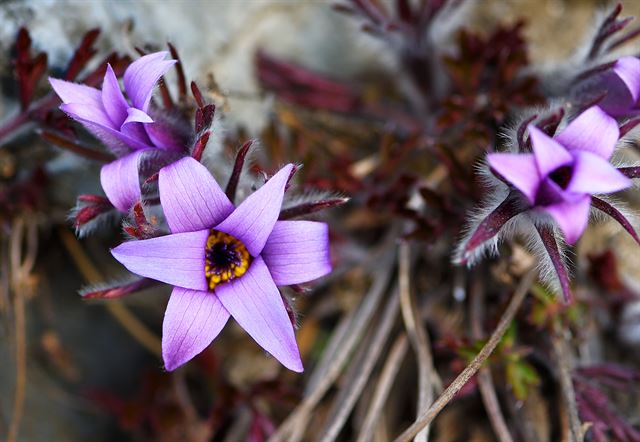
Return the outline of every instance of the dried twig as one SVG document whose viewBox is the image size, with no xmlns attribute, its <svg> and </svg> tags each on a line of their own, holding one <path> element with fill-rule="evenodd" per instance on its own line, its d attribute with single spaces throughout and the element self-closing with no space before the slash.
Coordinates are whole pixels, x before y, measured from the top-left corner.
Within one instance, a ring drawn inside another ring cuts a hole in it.
<svg viewBox="0 0 640 442">
<path fill-rule="evenodd" d="M 399 310 L 399 296 L 396 291 L 384 306 L 382 316 L 370 340 L 365 340 L 361 346 L 357 356 L 346 377 L 345 387 L 339 394 L 329 419 L 325 426 L 325 430 L 319 440 L 323 442 L 335 441 L 339 434 L 364 388 L 374 367 L 384 348 Z"/>
<path fill-rule="evenodd" d="M 13 442 L 17 440 L 23 413 L 27 379 L 26 366 L 26 325 L 25 302 L 29 288 L 29 278 L 35 264 L 38 244 L 37 226 L 34 220 L 26 221 L 22 218 L 18 218 L 13 223 L 9 240 L 9 254 L 10 288 L 13 293 L 16 367 L 15 390 L 13 404 L 12 417 L 7 436 L 7 442 Z M 23 254 L 23 242 L 25 238 L 25 227 L 27 228 L 26 243 L 26 249 Z"/>
<path fill-rule="evenodd" d="M 500 442 L 514 442 L 503 415 L 502 414 L 489 367 L 481 367 L 478 374 L 478 384 L 483 403 L 493 429 L 497 437 Z M 482 318 L 484 315 L 485 294 L 483 284 L 483 280 L 478 272 L 476 276 L 473 280 L 470 298 L 470 313 L 471 333 L 474 340 L 479 340 L 484 338 L 484 332 L 482 328 Z"/>
<path fill-rule="evenodd" d="M 411 296 L 411 267 L 410 244 L 402 241 L 399 248 L 399 281 L 401 308 L 403 319 L 411 345 L 416 355 L 418 366 L 418 403 L 417 410 L 418 416 L 428 408 L 433 401 L 433 382 L 435 369 L 433 367 L 433 361 L 430 349 L 430 341 L 425 329 L 419 321 L 419 316 L 416 305 Z M 416 442 L 427 441 L 430 427 L 426 426 L 415 438 Z"/>
<path fill-rule="evenodd" d="M 400 368 L 402 362 L 406 355 L 408 348 L 408 341 L 406 335 L 402 334 L 395 341 L 392 346 L 379 378 L 371 401 L 368 408 L 357 442 L 365 442 L 371 440 L 379 424 L 380 416 L 394 381 Z"/>
<path fill-rule="evenodd" d="M 475 374 L 492 353 L 504 334 L 529 290 L 536 276 L 535 270 L 530 270 L 521 281 L 504 313 L 503 314 L 498 325 L 485 345 L 471 362 L 445 390 L 426 412 L 421 415 L 416 421 L 395 440 L 397 442 L 407 442 L 433 421 L 433 420 L 440 412 L 455 396 L 458 392 Z"/>
<path fill-rule="evenodd" d="M 112 299 L 104 304 L 109 312 L 135 340 L 152 353 L 157 356 L 161 357 L 161 343 L 159 338 L 153 333 L 118 299 Z M 104 278 L 97 269 L 86 254 L 75 236 L 65 228 L 60 228 L 59 231 L 63 244 L 78 269 L 88 283 L 95 284 L 102 282 Z"/>
<path fill-rule="evenodd" d="M 336 353 L 331 355 L 327 358 L 327 354 L 323 355 L 318 367 L 327 367 L 315 389 L 310 392 L 270 438 L 270 442 L 296 440 L 295 434 L 303 431 L 310 414 L 313 409 L 324 396 L 341 372 L 353 350 L 359 341 L 365 329 L 377 307 L 386 289 L 390 279 L 392 266 L 382 264 L 381 271 L 377 272 L 370 290 L 366 293 L 360 306 L 352 321 L 351 326 L 341 346 Z M 326 358 L 332 362 L 326 366 L 323 361 Z M 382 263 L 388 261 L 388 256 L 381 259 Z M 312 378 L 316 375 L 312 374 Z"/>
<path fill-rule="evenodd" d="M 584 437 L 577 409 L 575 393 L 571 376 L 572 363 L 570 358 L 571 350 L 568 345 L 560 330 L 555 330 L 552 340 L 554 354 L 559 370 L 559 378 L 563 401 L 566 407 L 569 420 L 570 440 L 574 442 L 582 442 Z"/>
</svg>

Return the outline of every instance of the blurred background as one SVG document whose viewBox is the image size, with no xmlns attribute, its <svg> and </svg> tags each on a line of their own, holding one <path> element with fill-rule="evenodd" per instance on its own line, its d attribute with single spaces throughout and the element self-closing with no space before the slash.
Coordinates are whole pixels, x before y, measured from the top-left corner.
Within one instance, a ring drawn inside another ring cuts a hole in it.
<svg viewBox="0 0 640 442">
<path fill-rule="evenodd" d="M 121 240 L 115 228 L 83 240 L 76 239 L 67 217 L 78 193 L 99 193 L 98 166 L 68 152 L 54 151 L 42 140 L 18 136 L 0 149 L 3 198 L 8 184 L 38 163 L 53 181 L 34 182 L 20 193 L 40 202 L 29 220 L 3 209 L 0 218 L 3 224 L 0 315 L 0 440 L 8 432 L 13 418 L 15 385 L 25 384 L 19 441 L 265 440 L 319 379 L 283 371 L 276 361 L 265 356 L 235 324 L 227 328 L 208 352 L 175 374 L 164 373 L 158 351 L 162 316 L 170 289 L 158 286 L 116 301 L 84 301 L 77 293 L 81 287 L 125 274 L 107 252 Z M 365 85 L 383 78 L 394 78 L 404 68 L 387 43 L 362 32 L 360 24 L 323 1 L 230 0 L 196 1 L 4 1 L 0 2 L 0 122 L 19 111 L 10 56 L 20 27 L 29 29 L 33 51 L 47 52 L 51 75 L 63 69 L 85 32 L 98 26 L 102 31 L 95 45 L 102 53 L 117 52 L 136 58 L 136 47 L 163 49 L 169 41 L 178 49 L 188 80 L 196 81 L 216 104 L 223 121 L 219 139 L 259 138 L 265 144 L 258 157 L 273 167 L 280 161 L 304 161 L 276 150 L 277 123 L 296 128 L 296 107 L 284 107 L 259 81 L 255 60 L 258 50 L 339 81 Z M 455 37 L 461 27 L 483 35 L 523 19 L 530 63 L 541 75 L 567 60 L 611 3 L 593 0 L 466 0 L 457 16 L 437 26 L 440 47 L 454 51 Z M 334 331 L 342 325 L 340 312 L 351 312 L 360 303 L 371 274 L 346 264 L 366 261 L 385 222 L 351 208 L 329 216 L 342 225 L 335 228 L 336 244 L 344 244 L 344 236 L 357 237 L 360 247 L 335 249 L 338 272 L 297 302 L 301 323 L 298 338 L 306 367 L 313 368 Z M 432 441 L 496 440 L 477 399 L 456 405 L 441 417 Z M 598 227 L 584 240 L 582 257 L 596 250 L 614 250 L 622 280 L 632 291 L 640 289 L 638 253 L 623 234 L 606 224 Z M 527 399 L 523 419 L 532 423 L 537 441 L 559 441 L 557 402 L 551 384 L 540 381 Z M 389 413 L 405 424 L 377 431 L 374 440 L 386 440 L 410 423 L 414 405 L 413 379 L 410 356 L 398 381 L 396 399 L 389 404 Z M 333 152 L 352 138 L 365 145 L 367 126 L 357 119 L 334 122 L 322 112 L 314 121 L 323 139 Z M 447 301 L 431 313 L 430 329 L 439 328 L 439 321 L 460 321 L 461 312 Z M 639 331 L 633 325 L 621 353 L 631 352 L 623 358 L 638 367 Z M 25 268 L 18 281 L 22 307 L 9 299 L 9 269 Z M 640 410 L 632 398 L 620 399 L 621 412 L 637 425 Z M 598 332 L 603 345 L 620 331 L 610 323 Z M 640 15 L 640 1 L 624 0 L 624 15 Z M 16 371 L 16 347 L 24 350 L 27 362 Z M 350 196 L 349 182 L 330 188 Z M 524 401 L 516 400 L 510 414 L 518 417 Z M 328 417 L 332 411 L 328 405 L 318 408 L 318 417 Z M 345 431 L 338 440 L 355 440 L 355 432 Z M 366 171 L 370 164 L 363 161 L 349 165 Z M 388 342 L 382 352 L 384 361 L 392 350 Z M 434 250 L 447 262 L 447 250 Z M 624 53 L 638 52 L 634 46 L 621 49 Z M 340 391 L 340 380 L 329 393 Z M 474 430 L 456 428 L 471 423 Z M 366 389 L 364 402 L 374 393 Z M 632 317 L 639 318 L 637 303 Z M 18 231 L 19 245 L 12 244 Z M 322 184 L 320 173 L 313 182 Z"/>
</svg>

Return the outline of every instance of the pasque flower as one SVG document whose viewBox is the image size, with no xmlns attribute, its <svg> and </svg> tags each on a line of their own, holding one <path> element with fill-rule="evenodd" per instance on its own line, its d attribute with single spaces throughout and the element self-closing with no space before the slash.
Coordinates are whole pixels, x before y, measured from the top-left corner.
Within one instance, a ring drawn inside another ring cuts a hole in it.
<svg viewBox="0 0 640 442">
<path fill-rule="evenodd" d="M 627 56 L 619 59 L 607 70 L 601 75 L 598 81 L 598 85 L 606 95 L 603 98 L 598 105 L 609 114 L 616 117 L 627 116 L 634 116 L 640 114 L 640 61 L 637 57 Z"/>
<path fill-rule="evenodd" d="M 489 154 L 487 159 L 491 169 L 523 194 L 532 209 L 545 212 L 553 217 L 564 234 L 568 243 L 572 244 L 581 236 L 587 225 L 591 203 L 591 195 L 612 193 L 631 186 L 631 181 L 611 165 L 609 161 L 619 137 L 619 129 L 615 120 L 595 105 L 576 117 L 560 134 L 552 138 L 531 124 L 528 128 L 533 153 L 497 153 Z"/>
<path fill-rule="evenodd" d="M 90 132 L 99 139 L 119 158 L 101 169 L 101 184 L 110 202 L 118 209 L 125 212 L 140 198 L 140 189 L 138 168 L 141 158 L 152 151 L 174 154 L 185 150 L 185 137 L 168 124 L 168 120 L 151 108 L 151 99 L 153 90 L 160 77 L 177 61 L 165 59 L 167 52 L 157 52 L 139 58 L 126 69 L 123 79 L 126 96 L 122 93 L 119 83 L 111 66 L 107 67 L 101 90 L 84 85 L 51 78 L 49 80 L 53 88 L 64 103 L 59 108 L 79 122 Z"/>
<path fill-rule="evenodd" d="M 187 157 L 161 169 L 159 175 L 160 200 L 171 234 L 150 239 L 126 242 L 112 250 L 112 255 L 133 273 L 174 285 L 164 317 L 162 343 L 162 351 L 166 369 L 172 370 L 188 361 L 207 347 L 223 328 L 230 315 L 254 338 L 256 342 L 288 368 L 299 372 L 303 370 L 293 328 L 277 286 L 303 283 L 327 274 L 331 270 L 328 240 L 328 229 L 325 223 L 306 221 L 278 221 L 285 188 L 293 166 L 288 164 L 237 207 L 233 205 L 205 167 L 192 158 Z"/>
</svg>

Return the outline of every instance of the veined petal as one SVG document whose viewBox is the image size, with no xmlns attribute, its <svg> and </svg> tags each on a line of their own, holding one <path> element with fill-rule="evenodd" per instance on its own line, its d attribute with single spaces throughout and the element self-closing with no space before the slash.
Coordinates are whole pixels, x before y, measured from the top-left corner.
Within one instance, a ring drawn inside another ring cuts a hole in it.
<svg viewBox="0 0 640 442">
<path fill-rule="evenodd" d="M 160 78 L 172 65 L 176 63 L 176 60 L 163 60 L 168 53 L 164 51 L 150 54 L 141 57 L 132 63 L 126 70 L 124 76 L 124 85 L 126 92 L 134 107 L 147 112 L 153 89 Z"/>
<path fill-rule="evenodd" d="M 631 186 L 633 182 L 621 173 L 606 160 L 599 156 L 590 152 L 581 151 L 576 153 L 573 174 L 572 178 L 568 185 L 567 190 L 576 193 L 601 194 L 616 192 Z"/>
<path fill-rule="evenodd" d="M 59 107 L 72 117 L 77 120 L 91 133 L 108 147 L 119 154 L 128 153 L 133 149 L 136 150 L 151 148 L 151 146 L 127 135 L 112 127 L 97 122 L 92 119 L 91 112 L 86 112 L 83 108 L 84 105 L 68 104 L 64 104 Z M 111 124 L 105 111 L 104 116 L 110 126 Z"/>
<path fill-rule="evenodd" d="M 107 64 L 107 68 L 105 74 L 102 87 L 101 98 L 102 103 L 105 110 L 111 120 L 113 127 L 120 127 L 127 117 L 127 113 L 128 105 L 123 95 L 119 84 L 115 74 L 110 64 Z"/>
<path fill-rule="evenodd" d="M 292 325 L 279 292 L 273 280 L 265 263 L 261 257 L 257 257 L 243 276 L 225 284 L 221 284 L 215 288 L 215 293 L 226 309 L 258 344 L 282 363 L 286 368 L 301 373 L 303 369 Z"/>
<path fill-rule="evenodd" d="M 216 229 L 231 235 L 242 241 L 252 256 L 257 257 L 264 247 L 278 217 L 281 207 L 284 193 L 284 189 L 290 175 L 293 166 L 290 164 L 284 167 L 263 186 L 244 200 Z"/>
<path fill-rule="evenodd" d="M 101 168 L 100 178 L 102 187 L 109 200 L 116 208 L 122 212 L 128 212 L 131 207 L 140 199 L 141 195 L 139 179 L 139 163 L 146 150 L 138 150 L 106 165 Z"/>
<path fill-rule="evenodd" d="M 573 159 L 572 155 L 558 142 L 534 126 L 530 124 L 528 128 L 537 166 L 541 176 L 546 176 L 558 168 L 572 163 Z"/>
<path fill-rule="evenodd" d="M 101 104 L 98 108 L 98 106 L 76 103 L 71 103 L 67 104 L 61 104 L 60 109 L 71 117 L 82 122 L 90 122 L 108 128 L 115 129 L 111 120 Z"/>
<path fill-rule="evenodd" d="M 307 221 L 277 221 L 261 254 L 276 285 L 287 285 L 303 283 L 323 276 L 331 272 L 331 263 L 329 246 L 328 227 L 326 223 Z"/>
<path fill-rule="evenodd" d="M 215 295 L 211 292 L 190 290 L 178 287 L 174 287 L 164 315 L 162 339 L 162 352 L 165 368 L 171 371 L 187 362 L 204 350 L 222 330 L 230 315 Z"/>
<path fill-rule="evenodd" d="M 629 56 L 618 59 L 612 69 L 604 77 L 602 84 L 607 93 L 603 100 L 599 104 L 605 111 L 614 116 L 621 116 L 630 113 L 636 105 L 640 97 L 640 58 Z"/>
<path fill-rule="evenodd" d="M 170 229 L 173 233 L 213 228 L 233 212 L 234 207 L 208 170 L 196 160 L 190 157 L 186 157 L 161 169 L 159 175 L 159 189 L 161 204 Z"/>
<path fill-rule="evenodd" d="M 542 208 L 553 217 L 564 234 L 568 244 L 574 244 L 580 237 L 586 228 L 588 222 L 591 199 L 590 195 L 585 195 L 575 200 L 565 201 Z"/>
<path fill-rule="evenodd" d="M 524 194 L 533 205 L 537 191 L 541 180 L 535 158 L 533 154 L 492 153 L 487 155 L 487 160 L 491 168 Z"/>
<path fill-rule="evenodd" d="M 129 270 L 136 274 L 150 278 L 176 286 L 194 290 L 207 291 L 208 287 L 205 276 L 205 248 L 209 230 L 202 230 L 194 232 L 177 233 L 145 240 L 137 240 L 126 242 L 111 250 L 112 255 Z"/>
<path fill-rule="evenodd" d="M 82 104 L 98 107 L 102 107 L 101 94 L 100 90 L 92 87 L 49 77 L 49 81 L 52 87 L 63 103 L 67 104 L 71 103 Z"/>
<path fill-rule="evenodd" d="M 555 139 L 570 150 L 579 150 L 592 152 L 608 160 L 612 155 L 619 137 L 619 129 L 616 120 L 610 116 L 598 106 L 592 106 L 581 114 L 570 123 Z"/>
</svg>

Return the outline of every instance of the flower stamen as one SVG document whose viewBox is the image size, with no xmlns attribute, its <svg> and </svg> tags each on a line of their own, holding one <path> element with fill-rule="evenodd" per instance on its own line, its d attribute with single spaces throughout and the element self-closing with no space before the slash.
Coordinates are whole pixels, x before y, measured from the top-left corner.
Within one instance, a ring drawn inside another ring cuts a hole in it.
<svg viewBox="0 0 640 442">
<path fill-rule="evenodd" d="M 214 290 L 218 284 L 224 283 L 240 277 L 245 274 L 251 263 L 252 258 L 245 246 L 240 240 L 226 233 L 211 229 L 210 233 L 207 240 L 205 252 L 205 275 L 210 290 Z"/>
</svg>

